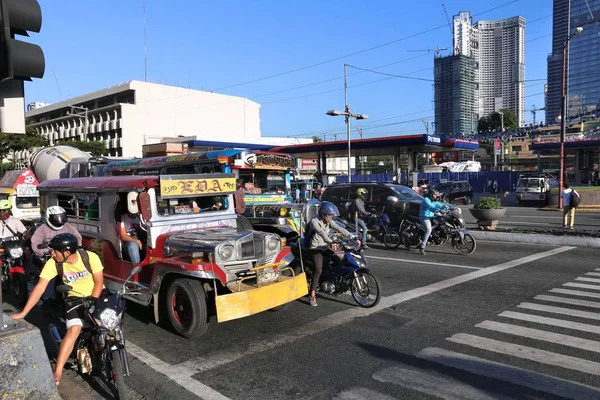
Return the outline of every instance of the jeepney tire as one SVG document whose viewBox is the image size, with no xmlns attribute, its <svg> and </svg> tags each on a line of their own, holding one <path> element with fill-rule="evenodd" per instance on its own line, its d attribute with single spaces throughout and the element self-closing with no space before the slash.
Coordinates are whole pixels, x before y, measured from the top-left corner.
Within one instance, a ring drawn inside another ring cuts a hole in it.
<svg viewBox="0 0 600 400">
<path fill-rule="evenodd" d="M 175 278 L 170 284 L 167 290 L 165 298 L 166 311 L 169 322 L 171 326 L 177 333 L 186 338 L 197 337 L 201 336 L 207 332 L 209 326 L 209 322 L 207 310 L 207 297 L 201 281 L 185 278 Z M 181 321 L 184 316 L 175 311 L 178 307 L 180 311 L 187 311 L 185 317 L 187 321 Z M 186 304 L 176 305 L 180 295 L 179 301 Z M 181 307 L 187 307 L 187 310 L 182 310 Z"/>
</svg>

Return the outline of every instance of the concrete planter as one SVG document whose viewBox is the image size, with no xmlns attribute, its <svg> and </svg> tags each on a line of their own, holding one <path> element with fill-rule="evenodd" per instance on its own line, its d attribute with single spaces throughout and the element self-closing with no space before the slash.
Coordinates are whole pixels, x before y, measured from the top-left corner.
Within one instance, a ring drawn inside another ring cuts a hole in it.
<svg viewBox="0 0 600 400">
<path fill-rule="evenodd" d="M 478 209 L 470 208 L 469 210 L 472 215 L 477 219 L 478 226 L 482 229 L 486 229 L 491 230 L 495 229 L 497 225 L 500 218 L 505 214 L 506 210 L 505 208 L 497 209 Z"/>
</svg>

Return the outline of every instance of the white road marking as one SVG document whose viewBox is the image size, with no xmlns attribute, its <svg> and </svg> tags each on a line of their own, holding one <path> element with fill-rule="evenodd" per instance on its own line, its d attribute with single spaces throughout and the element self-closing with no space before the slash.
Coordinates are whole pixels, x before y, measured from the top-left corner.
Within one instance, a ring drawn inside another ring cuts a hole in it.
<svg viewBox="0 0 600 400">
<path fill-rule="evenodd" d="M 476 327 L 509 334 L 543 341 L 562 345 L 594 352 L 600 353 L 600 342 L 557 333 L 524 327 L 493 321 L 485 321 L 476 325 Z"/>
<path fill-rule="evenodd" d="M 393 258 L 374 256 L 369 255 L 368 258 L 370 259 L 374 259 L 399 262 L 404 262 L 408 264 L 429 264 L 435 266 L 441 266 L 458 268 L 479 270 L 485 267 L 476 267 L 460 265 L 452 264 L 448 264 L 431 261 L 416 260 L 408 259 Z"/>
<path fill-rule="evenodd" d="M 204 400 L 230 400 L 229 398 L 221 394 L 197 380 L 192 378 L 195 372 L 180 366 L 173 366 L 161 360 L 129 341 L 127 343 L 127 352 L 156 371 L 166 376 L 190 392 L 198 396 Z"/>
<path fill-rule="evenodd" d="M 509 355 L 524 359 L 530 360 L 544 364 L 552 365 L 593 375 L 600 375 L 600 363 L 548 351 L 530 347 L 477 336 L 463 333 L 458 333 L 445 340 L 505 355 Z"/>
<path fill-rule="evenodd" d="M 369 309 L 357 307 L 348 309 L 324 316 L 289 332 L 271 336 L 268 341 L 263 341 L 252 343 L 243 351 L 236 350 L 210 353 L 204 357 L 200 357 L 188 360 L 178 365 L 183 366 L 187 369 L 199 372 L 210 370 L 236 361 L 244 357 L 264 352 L 280 346 L 289 344 L 301 339 L 350 322 L 357 318 L 365 317 L 405 302 L 431 294 L 451 287 L 512 268 L 571 250 L 576 247 L 570 246 L 563 246 L 489 267 L 431 284 L 382 298 L 378 305 Z"/>
<path fill-rule="evenodd" d="M 525 218 L 529 218 L 548 219 L 556 219 L 563 220 L 563 217 L 542 216 L 528 216 Z M 523 218 L 523 216 L 511 215 L 505 215 L 505 217 L 514 218 Z"/>
<path fill-rule="evenodd" d="M 536 246 L 552 247 L 552 245 L 546 244 L 533 243 L 529 243 L 523 242 L 525 243 L 514 242 L 495 240 L 483 240 L 478 239 L 477 242 L 489 243 L 493 243 L 495 244 L 500 243 L 505 244 L 516 245 L 529 246 L 527 247 Z"/>
<path fill-rule="evenodd" d="M 390 367 L 379 371 L 372 375 L 374 379 L 384 383 L 389 383 L 397 385 L 446 400 L 464 400 L 468 399 L 487 400 L 509 399 L 509 398 L 485 391 L 459 381 L 448 378 L 414 368 L 406 367 Z"/>
<path fill-rule="evenodd" d="M 574 290 L 566 289 L 554 288 L 556 289 L 551 289 L 550 292 L 555 293 L 567 294 L 571 295 L 588 297 L 595 298 L 600 298 L 600 293 L 596 293 L 583 291 Z"/>
<path fill-rule="evenodd" d="M 568 283 L 563 284 L 563 286 L 572 287 L 583 288 L 587 289 L 600 290 L 600 286 L 587 284 L 571 283 L 570 282 Z"/>
<path fill-rule="evenodd" d="M 580 281 L 596 283 L 600 283 L 600 279 L 595 278 L 579 277 L 574 280 L 579 281 Z"/>
<path fill-rule="evenodd" d="M 581 323 L 571 321 L 545 317 L 529 314 L 509 311 L 505 311 L 497 315 L 503 317 L 525 321 L 548 325 L 567 328 L 580 331 L 600 334 L 600 326 Z"/>
<path fill-rule="evenodd" d="M 589 273 L 585 273 L 585 275 L 594 276 L 600 276 L 600 273 L 598 272 L 587 272 Z"/>
<path fill-rule="evenodd" d="M 562 297 L 554 296 L 543 295 L 539 295 L 533 298 L 536 300 L 541 300 L 560 303 L 584 306 L 592 308 L 600 308 L 600 302 L 590 301 L 578 299 L 574 299 Z"/>
<path fill-rule="evenodd" d="M 551 313 L 567 315 L 571 316 L 596 320 L 600 320 L 600 313 L 596 313 L 566 308 L 560 307 L 549 306 L 532 303 L 525 302 L 516 306 L 522 308 L 540 311 Z"/>
<path fill-rule="evenodd" d="M 595 269 L 595 271 L 600 271 L 600 268 L 596 268 L 598 269 Z"/>
<path fill-rule="evenodd" d="M 367 388 L 359 387 L 354 387 L 339 393 L 331 400 L 396 400 L 395 398 L 388 396 L 376 391 Z"/>
<path fill-rule="evenodd" d="M 572 400 L 597 400 L 600 396 L 600 390 L 593 387 L 519 368 L 467 355 L 438 348 L 427 348 L 416 354 L 418 358 L 471 373 L 477 375 L 499 380 Z"/>
</svg>

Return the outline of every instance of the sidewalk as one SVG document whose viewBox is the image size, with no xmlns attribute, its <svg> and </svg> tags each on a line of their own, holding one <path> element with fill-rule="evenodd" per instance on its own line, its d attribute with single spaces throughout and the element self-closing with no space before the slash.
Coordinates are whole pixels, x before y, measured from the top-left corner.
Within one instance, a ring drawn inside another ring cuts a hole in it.
<svg viewBox="0 0 600 400">
<path fill-rule="evenodd" d="M 543 228 L 521 227 L 507 228 L 499 227 L 493 231 L 484 231 L 477 229 L 469 230 L 477 240 L 498 241 L 518 243 L 525 243 L 554 246 L 570 246 L 596 248 L 600 248 L 600 231 L 568 230 L 557 228 Z"/>
</svg>

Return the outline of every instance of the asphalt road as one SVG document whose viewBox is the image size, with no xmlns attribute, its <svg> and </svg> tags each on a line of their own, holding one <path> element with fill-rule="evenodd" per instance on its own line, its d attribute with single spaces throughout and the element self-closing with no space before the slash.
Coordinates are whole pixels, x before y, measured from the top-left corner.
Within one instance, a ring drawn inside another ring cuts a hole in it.
<svg viewBox="0 0 600 400">
<path fill-rule="evenodd" d="M 506 208 L 506 212 L 500 221 L 498 226 L 510 228 L 547 228 L 558 229 L 562 228 L 563 222 L 562 211 L 553 211 L 543 210 L 533 207 L 524 207 L 510 206 Z M 596 231 L 600 230 L 600 212 L 576 211 L 575 218 L 575 229 L 585 231 Z M 465 220 L 468 227 L 472 228 L 476 227 L 476 220 L 467 209 L 473 206 L 461 206 Z"/>
<path fill-rule="evenodd" d="M 360 310 L 349 296 L 319 298 L 319 307 L 310 307 L 304 298 L 277 312 L 267 312 L 240 320 L 212 325 L 208 333 L 201 338 L 186 340 L 153 323 L 151 310 L 132 304 L 127 311 L 126 330 L 133 373 L 128 382 L 133 397 L 141 399 L 362 399 L 377 400 L 400 399 L 497 399 L 508 398 L 531 399 L 600 399 L 600 266 L 596 260 L 597 250 L 478 241 L 477 251 L 469 256 L 457 255 L 449 246 L 428 249 L 427 257 L 403 250 L 392 251 L 378 247 L 367 251 L 373 272 L 381 279 L 384 297 L 378 307 Z M 64 399 L 102 398 L 88 382 L 70 372 L 60 392 Z"/>
</svg>

